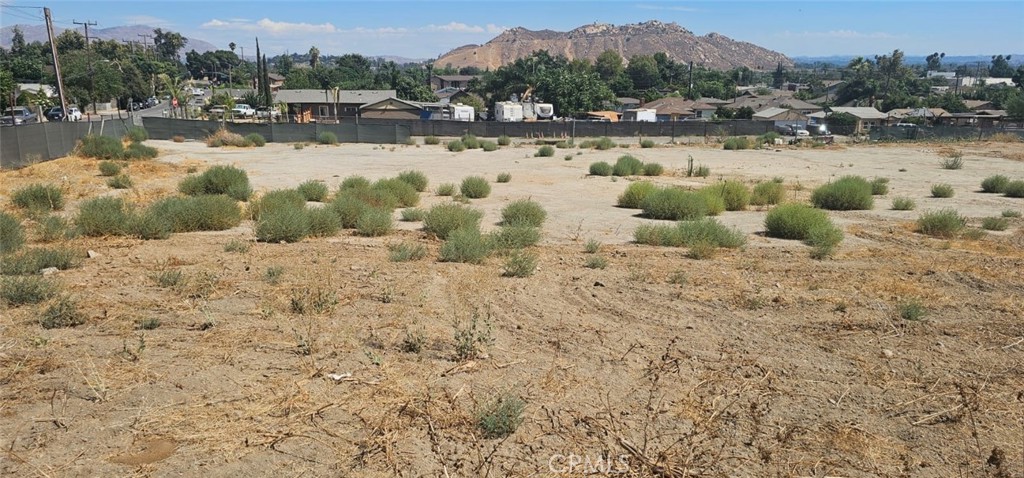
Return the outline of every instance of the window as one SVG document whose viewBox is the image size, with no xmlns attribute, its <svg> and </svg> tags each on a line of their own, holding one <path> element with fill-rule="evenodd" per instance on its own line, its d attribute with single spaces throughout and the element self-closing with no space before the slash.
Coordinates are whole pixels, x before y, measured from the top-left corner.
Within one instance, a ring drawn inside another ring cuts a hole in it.
<svg viewBox="0 0 1024 478">
<path fill-rule="evenodd" d="M 326 106 L 321 105 L 318 109 L 318 116 L 323 117 L 329 116 L 328 115 L 328 107 Z"/>
</svg>

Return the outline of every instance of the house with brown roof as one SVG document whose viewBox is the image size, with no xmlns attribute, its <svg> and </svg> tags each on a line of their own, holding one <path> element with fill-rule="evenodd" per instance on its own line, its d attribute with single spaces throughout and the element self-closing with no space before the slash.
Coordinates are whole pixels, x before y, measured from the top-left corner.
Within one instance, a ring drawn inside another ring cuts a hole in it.
<svg viewBox="0 0 1024 478">
<path fill-rule="evenodd" d="M 468 88 L 469 82 L 474 79 L 481 77 L 478 75 L 433 75 L 430 80 L 430 84 L 433 91 L 436 91 L 451 87 L 461 90 Z"/>
<path fill-rule="evenodd" d="M 887 123 L 892 124 L 899 123 L 911 118 L 919 118 L 922 120 L 934 123 L 944 117 L 949 116 L 948 112 L 942 108 L 897 108 L 887 112 Z"/>
<path fill-rule="evenodd" d="M 826 108 L 822 111 L 813 113 L 806 115 L 810 118 L 813 118 L 822 122 L 827 123 L 827 116 L 837 113 L 847 113 L 853 116 L 856 120 L 854 132 L 865 132 L 872 127 L 882 125 L 888 117 L 885 113 L 879 111 L 873 107 L 840 107 L 835 107 Z"/>
<path fill-rule="evenodd" d="M 644 104 L 643 108 L 656 110 L 656 114 L 658 122 L 667 121 L 679 121 L 697 119 L 709 119 L 713 118 L 717 107 L 679 97 L 664 97 Z"/>
<path fill-rule="evenodd" d="M 770 108 L 779 108 L 796 110 L 805 115 L 822 111 L 823 107 L 798 99 L 790 95 L 782 94 L 759 95 L 749 92 L 722 106 L 729 109 L 737 110 L 744 107 L 748 107 L 757 112 Z"/>
<path fill-rule="evenodd" d="M 773 122 L 775 127 L 779 127 L 787 125 L 799 125 L 804 128 L 808 123 L 808 116 L 796 110 L 772 107 L 753 114 L 752 119 L 756 121 L 760 121 Z"/>
<path fill-rule="evenodd" d="M 290 115 L 299 123 L 316 122 L 332 122 L 339 121 L 344 118 L 351 118 L 359 115 L 359 108 L 364 105 L 377 102 L 397 96 L 396 90 L 362 90 L 300 89 L 283 89 L 278 91 L 275 97 L 275 103 L 286 103 Z"/>
</svg>

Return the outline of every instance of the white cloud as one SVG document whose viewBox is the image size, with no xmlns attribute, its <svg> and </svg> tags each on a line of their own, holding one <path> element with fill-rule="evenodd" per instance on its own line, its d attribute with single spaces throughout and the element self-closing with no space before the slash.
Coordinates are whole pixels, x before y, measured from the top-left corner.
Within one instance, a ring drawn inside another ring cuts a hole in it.
<svg viewBox="0 0 1024 478">
<path fill-rule="evenodd" d="M 785 31 L 777 35 L 778 36 L 789 38 L 826 38 L 849 39 L 892 39 L 902 37 L 899 35 L 895 35 L 884 32 L 861 32 L 853 30 L 832 30 L 828 31 L 807 31 L 797 32 Z"/>
<path fill-rule="evenodd" d="M 159 27 L 173 24 L 167 20 L 147 15 L 128 15 L 121 18 L 127 25 L 138 25 L 155 26 Z"/>
<path fill-rule="evenodd" d="M 213 19 L 201 25 L 202 28 L 211 29 L 267 32 L 273 35 L 284 35 L 296 33 L 308 34 L 313 33 L 334 33 L 338 31 L 336 27 L 330 23 L 315 24 L 305 23 L 279 22 L 271 20 L 268 18 L 264 18 L 254 23 L 243 19 L 232 19 L 225 21 L 217 19 Z"/>
</svg>

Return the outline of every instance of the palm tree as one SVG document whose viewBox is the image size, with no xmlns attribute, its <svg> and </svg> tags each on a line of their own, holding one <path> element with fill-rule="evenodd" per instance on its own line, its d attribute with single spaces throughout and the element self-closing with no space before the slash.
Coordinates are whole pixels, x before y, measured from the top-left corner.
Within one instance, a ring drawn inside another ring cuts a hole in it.
<svg viewBox="0 0 1024 478">
<path fill-rule="evenodd" d="M 162 83 L 164 91 L 174 100 L 177 100 L 178 106 L 181 110 L 184 117 L 185 107 L 187 103 L 189 95 L 186 94 L 185 89 L 185 84 L 179 77 L 172 77 L 165 73 L 160 73 L 159 77 Z M 174 114 L 174 110 L 172 109 L 172 117 Z"/>
</svg>

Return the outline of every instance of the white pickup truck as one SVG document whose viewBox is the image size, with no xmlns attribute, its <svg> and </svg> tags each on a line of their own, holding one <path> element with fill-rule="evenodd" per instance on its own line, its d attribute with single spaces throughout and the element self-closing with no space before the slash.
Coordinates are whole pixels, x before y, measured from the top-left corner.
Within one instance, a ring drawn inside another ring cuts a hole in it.
<svg viewBox="0 0 1024 478">
<path fill-rule="evenodd" d="M 247 118 L 251 118 L 255 116 L 256 110 L 247 104 L 237 104 L 231 111 L 234 116 L 238 117 Z"/>
</svg>

